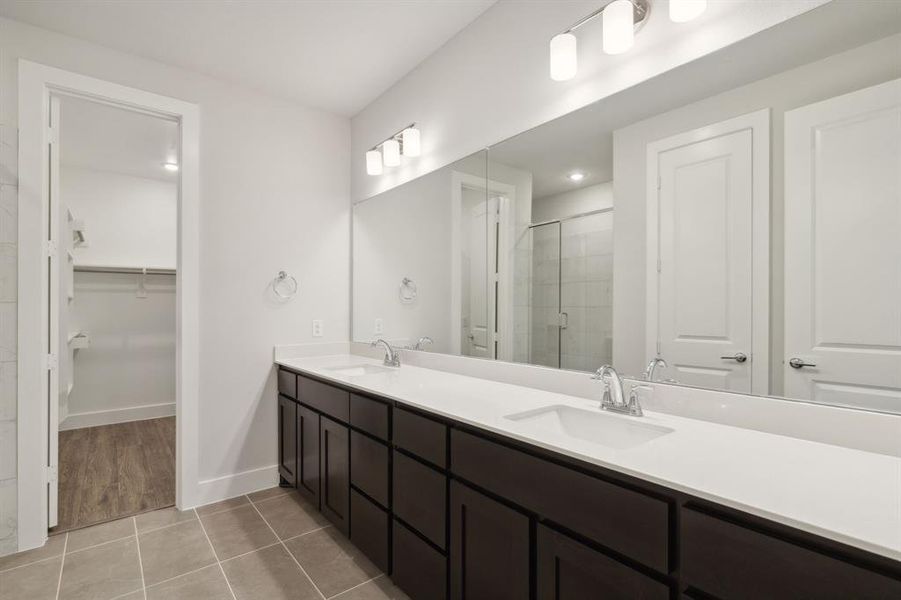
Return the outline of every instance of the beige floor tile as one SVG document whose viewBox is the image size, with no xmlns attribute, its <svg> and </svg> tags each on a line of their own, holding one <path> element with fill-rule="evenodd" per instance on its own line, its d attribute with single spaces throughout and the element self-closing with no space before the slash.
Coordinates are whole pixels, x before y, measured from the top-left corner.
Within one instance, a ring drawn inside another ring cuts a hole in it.
<svg viewBox="0 0 901 600">
<path fill-rule="evenodd" d="M 215 558 L 199 521 L 195 520 L 141 534 L 139 538 L 145 583 L 149 586 L 215 563 Z"/>
<path fill-rule="evenodd" d="M 393 583 L 386 575 L 352 589 L 335 597 L 335 600 L 410 600 L 408 596 L 396 586 Z"/>
<path fill-rule="evenodd" d="M 218 563 L 205 568 L 147 588 L 147 600 L 231 600 L 232 596 Z"/>
<path fill-rule="evenodd" d="M 323 527 L 329 524 L 319 511 L 296 493 L 292 493 L 255 503 L 259 511 L 282 540 Z"/>
<path fill-rule="evenodd" d="M 139 533 L 172 525 L 179 523 L 196 519 L 196 513 L 192 510 L 180 511 L 174 507 L 170 507 L 141 514 L 135 516 L 137 527 Z"/>
<path fill-rule="evenodd" d="M 59 600 L 106 600 L 142 588 L 141 575 L 135 538 L 128 538 L 66 555 L 63 568 Z"/>
<path fill-rule="evenodd" d="M 250 505 L 236 509 L 200 517 L 219 560 L 223 560 L 270 545 L 278 541 L 272 531 L 253 506 Z"/>
<path fill-rule="evenodd" d="M 284 548 L 279 544 L 221 563 L 227 578 L 238 600 L 322 600 L 313 586 Z"/>
<path fill-rule="evenodd" d="M 92 526 L 69 532 L 69 539 L 66 553 L 74 552 L 85 548 L 135 535 L 134 522 L 132 518 L 127 518 Z"/>
<path fill-rule="evenodd" d="M 0 597 L 4 600 L 54 600 L 56 596 L 62 557 L 54 558 L 31 564 L 0 573 Z"/>
<path fill-rule="evenodd" d="M 203 516 L 233 509 L 244 505 L 250 502 L 247 497 L 242 495 L 237 497 L 210 504 L 195 508 L 198 515 Z"/>
<path fill-rule="evenodd" d="M 0 558 L 0 572 L 5 570 L 54 557 L 62 554 L 65 546 L 66 534 L 52 535 L 42 547 L 13 554 Z"/>
<path fill-rule="evenodd" d="M 335 528 L 328 528 L 290 540 L 284 543 L 323 594 L 327 597 L 343 592 L 380 574 L 379 570 Z"/>
<path fill-rule="evenodd" d="M 290 488 L 273 487 L 248 494 L 249 499 L 254 502 L 258 502 L 286 494 L 292 491 Z"/>
</svg>

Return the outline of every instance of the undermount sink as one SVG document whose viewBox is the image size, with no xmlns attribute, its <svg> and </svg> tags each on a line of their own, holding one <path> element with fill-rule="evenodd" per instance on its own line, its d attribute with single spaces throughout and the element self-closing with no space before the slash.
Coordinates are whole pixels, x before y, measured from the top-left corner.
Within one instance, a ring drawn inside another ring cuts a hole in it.
<svg viewBox="0 0 901 600">
<path fill-rule="evenodd" d="M 605 413 L 600 410 L 591 410 L 562 405 L 552 405 L 533 410 L 507 415 L 506 419 L 516 422 L 522 429 L 537 432 L 548 432 L 579 439 L 616 449 L 626 449 L 641 445 L 659 437 L 672 433 L 673 429 L 640 421 L 633 417 L 618 416 Z"/>
<path fill-rule="evenodd" d="M 325 369 L 339 375 L 347 376 L 351 377 L 369 375 L 389 372 L 393 369 L 387 367 L 369 364 L 360 364 L 358 365 L 351 365 L 336 367 L 330 367 Z"/>
</svg>

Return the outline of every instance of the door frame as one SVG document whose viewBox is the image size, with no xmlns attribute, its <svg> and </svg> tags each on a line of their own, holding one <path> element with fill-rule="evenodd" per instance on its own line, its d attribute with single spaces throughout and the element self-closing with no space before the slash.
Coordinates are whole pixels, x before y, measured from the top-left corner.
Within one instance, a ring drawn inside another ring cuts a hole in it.
<svg viewBox="0 0 901 600">
<path fill-rule="evenodd" d="M 17 402 L 18 547 L 20 551 L 42 546 L 47 539 L 48 501 L 46 490 L 48 479 L 49 402 L 44 401 L 49 392 L 46 341 L 49 327 L 49 272 L 44 235 L 50 222 L 48 174 L 50 162 L 46 150 L 53 134 L 48 125 L 51 95 L 73 96 L 179 121 L 180 175 L 178 185 L 178 226 L 176 318 L 176 502 L 179 509 L 192 507 L 198 497 L 199 353 L 199 107 L 195 104 L 21 59 L 18 64 L 19 185 L 18 189 Z"/>
<path fill-rule="evenodd" d="M 450 346 L 452 352 L 461 350 L 461 328 L 462 292 L 459 285 L 462 269 L 460 238 L 462 223 L 462 190 L 466 187 L 486 192 L 486 202 L 492 194 L 499 195 L 499 220 L 500 224 L 498 237 L 499 277 L 497 297 L 497 305 L 506 311 L 498 325 L 498 340 L 500 348 L 499 355 L 494 359 L 512 361 L 513 353 L 513 333 L 514 321 L 512 297 L 513 289 L 513 273 L 511 257 L 515 238 L 515 186 L 454 170 L 451 175 L 451 298 L 450 309 L 451 313 Z"/>
<path fill-rule="evenodd" d="M 709 139 L 749 130 L 752 134 L 752 304 L 751 394 L 764 395 L 769 394 L 770 252 L 770 109 L 767 108 L 671 136 L 651 143 L 647 145 L 646 216 L 646 327 L 645 361 L 657 355 L 659 315 L 658 269 L 660 224 L 659 219 L 659 168 L 658 157 L 660 153 Z"/>
</svg>

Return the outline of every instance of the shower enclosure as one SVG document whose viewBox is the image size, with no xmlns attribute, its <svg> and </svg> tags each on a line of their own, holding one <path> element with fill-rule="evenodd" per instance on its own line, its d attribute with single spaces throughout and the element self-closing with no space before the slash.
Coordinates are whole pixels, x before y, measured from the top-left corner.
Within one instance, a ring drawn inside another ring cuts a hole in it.
<svg viewBox="0 0 901 600">
<path fill-rule="evenodd" d="M 612 361 L 613 212 L 613 208 L 609 208 L 531 225 L 530 230 L 531 263 L 528 358 L 530 364 L 582 371 L 592 371 Z"/>
</svg>

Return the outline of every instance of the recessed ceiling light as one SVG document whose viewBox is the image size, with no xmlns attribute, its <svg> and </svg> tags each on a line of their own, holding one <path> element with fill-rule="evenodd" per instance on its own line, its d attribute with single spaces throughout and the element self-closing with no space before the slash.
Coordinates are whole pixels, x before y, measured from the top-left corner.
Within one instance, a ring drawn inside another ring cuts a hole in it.
<svg viewBox="0 0 901 600">
<path fill-rule="evenodd" d="M 179 170 L 179 166 L 177 163 L 171 162 L 166 162 L 163 166 L 166 170 L 172 172 L 176 172 Z"/>
<path fill-rule="evenodd" d="M 585 175 L 581 172 L 573 172 L 567 175 L 568 179 L 573 182 L 578 182 L 584 179 Z"/>
</svg>

